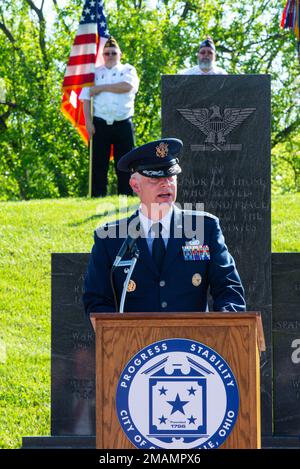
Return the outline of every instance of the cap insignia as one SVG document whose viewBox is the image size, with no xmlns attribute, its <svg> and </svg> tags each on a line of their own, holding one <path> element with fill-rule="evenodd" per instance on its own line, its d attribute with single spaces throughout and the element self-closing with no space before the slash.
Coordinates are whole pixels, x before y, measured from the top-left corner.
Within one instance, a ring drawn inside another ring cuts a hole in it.
<svg viewBox="0 0 300 469">
<path fill-rule="evenodd" d="M 162 142 L 157 146 L 156 147 L 156 156 L 160 157 L 158 158 L 163 158 L 167 156 L 168 154 L 168 145 L 169 144 Z"/>
</svg>

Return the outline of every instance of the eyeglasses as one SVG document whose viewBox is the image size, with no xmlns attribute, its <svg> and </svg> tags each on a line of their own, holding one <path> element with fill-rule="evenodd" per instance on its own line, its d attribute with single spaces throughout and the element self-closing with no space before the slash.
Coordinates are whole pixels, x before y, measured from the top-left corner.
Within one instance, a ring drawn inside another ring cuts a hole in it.
<svg viewBox="0 0 300 469">
<path fill-rule="evenodd" d="M 204 51 L 200 49 L 198 53 L 198 55 L 204 55 L 208 54 L 209 55 L 213 55 L 214 51 L 212 50 L 208 50 Z"/>
<path fill-rule="evenodd" d="M 106 56 L 116 56 L 117 54 L 117 52 L 113 51 L 111 52 L 104 52 L 103 55 Z"/>
</svg>

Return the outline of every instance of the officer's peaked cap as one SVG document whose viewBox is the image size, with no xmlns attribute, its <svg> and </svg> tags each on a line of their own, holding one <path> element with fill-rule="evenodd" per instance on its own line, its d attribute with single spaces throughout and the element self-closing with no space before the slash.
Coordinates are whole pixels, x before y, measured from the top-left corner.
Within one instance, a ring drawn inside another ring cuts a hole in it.
<svg viewBox="0 0 300 469">
<path fill-rule="evenodd" d="M 150 142 L 139 147 L 135 148 L 123 156 L 119 161 L 117 166 L 120 171 L 128 172 L 132 173 L 137 172 L 147 177 L 157 178 L 173 176 L 181 173 L 181 169 L 178 163 L 178 156 L 183 145 L 181 140 L 174 138 L 163 138 L 163 139 Z"/>
</svg>

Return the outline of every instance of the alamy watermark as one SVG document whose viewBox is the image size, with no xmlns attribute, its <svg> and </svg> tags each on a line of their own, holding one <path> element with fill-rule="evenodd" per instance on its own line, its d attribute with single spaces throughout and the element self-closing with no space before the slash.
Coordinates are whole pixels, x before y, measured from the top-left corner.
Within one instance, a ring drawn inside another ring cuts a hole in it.
<svg viewBox="0 0 300 469">
<path fill-rule="evenodd" d="M 139 207 L 134 207 L 128 204 L 127 196 L 120 196 L 118 205 L 111 203 L 106 203 L 100 206 L 97 212 L 114 219 L 115 221 L 102 226 L 102 228 L 97 230 L 97 234 L 100 239 L 109 238 L 113 239 L 120 238 L 126 238 L 129 234 L 132 238 L 147 237 L 149 233 L 145 233 L 141 228 L 140 219 L 137 212 L 136 216 L 132 216 L 134 209 L 138 210 Z M 176 201 L 173 210 L 174 223 L 171 224 L 171 229 L 170 236 L 180 239 L 182 238 L 195 239 L 201 243 L 204 241 L 204 203 L 198 203 L 194 204 L 188 203 L 181 204 Z M 159 211 L 162 216 L 168 212 L 168 207 L 164 204 L 153 203 L 150 207 L 143 206 L 143 213 L 148 219 L 153 219 L 153 214 L 157 215 Z"/>
</svg>

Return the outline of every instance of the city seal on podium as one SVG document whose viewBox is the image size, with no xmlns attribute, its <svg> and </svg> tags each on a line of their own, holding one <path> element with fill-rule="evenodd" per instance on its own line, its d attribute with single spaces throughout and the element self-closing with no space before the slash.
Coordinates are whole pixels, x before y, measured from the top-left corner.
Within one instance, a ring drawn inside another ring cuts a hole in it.
<svg viewBox="0 0 300 469">
<path fill-rule="evenodd" d="M 226 361 L 214 350 L 202 343 L 187 339 L 176 338 L 159 341 L 151 344 L 141 350 L 129 360 L 122 372 L 117 385 L 116 402 L 117 413 L 120 424 L 127 437 L 135 447 L 142 449 L 194 449 L 198 448 L 209 449 L 220 447 L 230 434 L 234 426 L 238 415 L 239 403 L 239 395 L 237 383 L 233 373 Z"/>
</svg>

